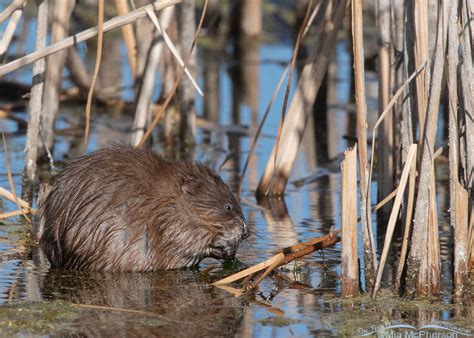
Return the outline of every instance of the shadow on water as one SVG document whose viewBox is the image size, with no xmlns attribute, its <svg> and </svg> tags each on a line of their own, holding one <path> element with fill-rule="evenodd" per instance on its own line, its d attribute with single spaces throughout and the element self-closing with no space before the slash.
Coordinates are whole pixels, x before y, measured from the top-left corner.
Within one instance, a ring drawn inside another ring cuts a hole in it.
<svg viewBox="0 0 474 338">
<path fill-rule="evenodd" d="M 386 288 L 377 300 L 372 301 L 366 296 L 350 300 L 340 299 L 340 245 L 309 256 L 280 270 L 280 276 L 265 279 L 255 297 L 236 298 L 222 290 L 209 286 L 209 276 L 196 271 L 114 274 L 60 271 L 46 269 L 44 261 L 23 254 L 21 248 L 30 245 L 25 240 L 25 226 L 18 218 L 0 225 L 0 335 L 103 336 L 306 336 L 369 335 L 378 330 L 379 334 L 391 335 L 405 331 L 391 331 L 390 326 L 400 324 L 413 325 L 412 332 L 420 332 L 422 326 L 434 322 L 474 334 L 474 295 L 470 294 L 460 302 L 452 299 L 452 273 L 450 265 L 452 246 L 447 212 L 439 214 L 444 294 L 435 299 L 403 300 Z M 315 109 L 315 116 L 308 124 L 301 149 L 284 199 L 263 202 L 264 211 L 244 205 L 245 215 L 252 227 L 253 235 L 238 253 L 239 260 L 249 265 L 265 260 L 277 249 L 326 234 L 332 226 L 340 227 L 340 188 L 339 159 L 355 134 L 355 118 L 350 105 L 351 63 L 345 40 L 341 40 L 336 47 L 336 56 L 330 65 L 325 86 L 326 109 Z M 202 41 L 199 63 L 202 67 L 198 78 L 208 93 L 204 98 L 197 98 L 196 106 L 201 119 L 197 137 L 196 160 L 206 161 L 218 152 L 227 160 L 221 168 L 222 177 L 235 189 L 255 131 L 287 61 L 291 58 L 292 44 L 255 43 L 231 51 L 206 49 L 206 41 Z M 83 104 L 61 105 L 62 112 L 56 126 L 59 131 L 54 154 L 58 169 L 72 157 L 80 155 Z M 242 195 L 251 201 L 274 141 L 283 100 L 282 94 L 276 100 L 243 183 Z M 115 141 L 127 142 L 133 116 L 126 111 L 114 113 L 99 110 L 94 112 L 92 132 L 88 152 Z M 7 134 L 9 153 L 15 186 L 20 187 L 24 156 L 25 133 L 13 120 L 2 120 L 0 126 Z M 396 257 L 395 253 L 384 274 L 385 286 L 392 284 L 396 270 Z M 443 210 L 447 210 L 447 182 L 440 179 L 439 200 Z M 128 69 L 124 69 L 125 99 L 132 96 Z M 10 188 L 3 163 L 0 170 L 0 186 Z M 27 120 L 25 105 L 12 112 L 16 117 Z M 16 207 L 6 201 L 0 208 L 10 212 Z M 28 73 L 22 71 L 17 80 L 28 83 Z M 377 93 L 368 91 L 369 103 L 375 101 Z M 103 78 L 103 83 L 115 83 L 117 78 Z M 215 265 L 217 261 L 205 261 L 202 268 Z M 156 149 L 163 152 L 165 147 L 161 142 L 156 142 Z M 122 45 L 108 49 L 125 53 Z M 47 181 L 47 172 L 40 175 L 42 181 Z M 375 114 L 373 109 L 370 124 L 374 123 Z M 369 78 L 367 88 L 374 87 Z"/>
</svg>

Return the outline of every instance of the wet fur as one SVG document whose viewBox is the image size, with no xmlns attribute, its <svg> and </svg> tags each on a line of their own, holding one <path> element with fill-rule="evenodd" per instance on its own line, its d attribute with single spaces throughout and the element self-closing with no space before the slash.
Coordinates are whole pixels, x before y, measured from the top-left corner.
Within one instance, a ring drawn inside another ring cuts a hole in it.
<svg viewBox="0 0 474 338">
<path fill-rule="evenodd" d="M 153 152 L 124 146 L 113 146 L 80 158 L 73 162 L 54 178 L 50 188 L 39 207 L 42 233 L 40 242 L 52 266 L 78 270 L 111 271 L 150 271 L 174 269 L 193 266 L 206 256 L 216 256 L 215 247 L 224 248 L 224 253 L 232 255 L 247 232 L 244 217 L 237 201 L 227 185 L 209 168 L 192 162 L 170 161 Z"/>
</svg>

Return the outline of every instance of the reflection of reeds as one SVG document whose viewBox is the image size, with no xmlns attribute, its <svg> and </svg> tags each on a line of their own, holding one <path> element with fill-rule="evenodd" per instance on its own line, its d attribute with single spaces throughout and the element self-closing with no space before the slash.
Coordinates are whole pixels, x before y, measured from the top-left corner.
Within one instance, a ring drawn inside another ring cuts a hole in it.
<svg viewBox="0 0 474 338">
<path fill-rule="evenodd" d="M 301 142 L 303 133 L 325 73 L 334 50 L 337 34 L 342 23 L 347 1 L 340 1 L 328 2 L 326 7 L 321 5 L 315 21 L 321 33 L 313 43 L 304 67 L 297 85 L 282 127 L 281 144 L 274 146 L 257 190 L 257 195 L 262 196 L 281 195 L 283 194 Z M 278 155 L 276 151 L 278 147 Z"/>
</svg>

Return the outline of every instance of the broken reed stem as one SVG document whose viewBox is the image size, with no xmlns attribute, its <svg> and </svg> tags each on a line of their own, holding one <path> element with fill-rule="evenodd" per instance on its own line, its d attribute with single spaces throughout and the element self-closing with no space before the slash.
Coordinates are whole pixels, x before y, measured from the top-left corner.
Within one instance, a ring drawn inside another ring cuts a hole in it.
<svg viewBox="0 0 474 338">
<path fill-rule="evenodd" d="M 377 271 L 375 285 L 372 291 L 372 298 L 376 298 L 375 297 L 380 287 L 381 283 L 382 276 L 392 239 L 393 234 L 400 209 L 403 197 L 412 165 L 413 161 L 415 160 L 417 152 L 417 144 L 412 144 L 409 148 L 407 157 L 403 171 L 401 175 L 400 181 L 397 193 L 392 210 L 390 216 L 386 232 L 383 249 L 379 265 Z"/>
<path fill-rule="evenodd" d="M 280 121 L 276 138 L 275 143 L 275 154 L 273 164 L 275 172 L 277 165 L 277 161 L 280 141 L 282 132 L 283 124 L 285 118 L 288 101 L 296 62 L 297 57 L 302 39 L 305 32 L 308 21 L 310 17 L 310 10 L 312 6 L 312 0 L 310 0 L 308 3 L 303 21 L 298 33 L 292 57 L 290 63 L 290 71 L 286 88 L 285 93 L 284 99 L 280 116 Z M 270 183 L 265 194 L 266 196 L 274 184 Z M 275 178 L 275 176 L 272 177 Z"/>
<path fill-rule="evenodd" d="M 3 12 L 0 13 L 0 24 L 1 24 L 15 12 L 18 8 L 23 7 L 25 6 L 26 2 L 26 0 L 14 0 L 5 8 Z"/>
<path fill-rule="evenodd" d="M 0 42 L 0 60 L 4 60 L 3 59 L 13 37 L 14 33 L 23 13 L 23 7 L 21 6 L 15 10 L 11 16 L 10 20 L 3 34 L 2 38 Z"/>
<path fill-rule="evenodd" d="M 127 54 L 131 71 L 134 83 L 137 75 L 137 57 L 135 33 L 131 24 L 126 25 L 122 26 L 122 33 L 127 52 Z M 115 4 L 118 14 L 122 16 L 129 13 L 128 7 L 127 0 L 115 0 Z"/>
<path fill-rule="evenodd" d="M 90 117 L 91 113 L 92 99 L 96 82 L 98 77 L 102 55 L 103 45 L 104 23 L 104 0 L 98 0 L 98 33 L 97 50 L 94 71 L 92 79 L 87 98 L 86 109 L 86 124 L 84 138 L 84 148 L 86 148 L 88 141 L 90 126 Z"/>
<path fill-rule="evenodd" d="M 312 108 L 332 56 L 334 50 L 338 32 L 344 17 L 347 0 L 340 1 L 322 2 L 322 6 L 325 10 L 320 10 L 316 16 L 317 26 L 317 43 L 312 44 L 312 48 L 307 58 L 289 107 L 282 131 L 280 150 L 276 170 L 273 165 L 276 154 L 274 145 L 263 174 L 259 182 L 256 193 L 257 197 L 264 197 L 270 195 L 278 196 L 283 194 L 296 158 L 302 138 L 302 132 L 305 128 L 312 113 Z M 273 188 L 267 193 L 269 185 Z"/>
<path fill-rule="evenodd" d="M 439 105 L 444 69 L 444 62 L 446 33 L 440 9 L 438 15 L 437 36 L 434 54 L 433 66 L 429 89 L 429 100 L 426 115 L 425 125 L 420 125 L 420 135 L 424 135 L 420 140 L 419 176 L 418 187 L 415 209 L 413 231 L 410 254 L 408 263 L 407 284 L 408 293 L 429 294 L 438 291 L 440 274 L 439 265 L 439 241 L 437 240 L 438 226 L 436 218 L 436 203 L 434 187 L 435 172 L 433 162 L 434 145 L 438 119 Z M 421 93 L 421 101 L 426 93 Z M 426 18 L 426 11 L 422 16 Z M 445 6 L 443 0 L 441 7 Z"/>
<path fill-rule="evenodd" d="M 269 114 L 270 110 L 277 95 L 280 90 L 283 81 L 291 67 L 291 63 L 292 62 L 288 63 L 283 72 L 274 91 L 265 111 L 265 113 L 259 125 L 254 137 L 247 157 L 241 173 L 241 178 L 236 196 L 240 196 L 243 180 L 245 176 L 250 160 L 254 152 L 257 142 L 262 130 L 264 124 Z M 315 7 L 309 19 L 303 32 L 303 37 L 305 36 L 316 16 L 319 11 L 321 6 L 321 1 Z"/>
<path fill-rule="evenodd" d="M 141 140 L 138 144 L 138 147 L 142 146 L 146 141 L 149 137 L 156 126 L 162 117 L 171 100 L 175 93 L 180 81 L 184 74 L 184 71 L 186 66 L 190 60 L 198 37 L 201 30 L 208 5 L 208 0 L 205 0 L 199 23 L 194 36 L 193 42 L 187 55 L 184 61 L 184 65 L 180 68 L 175 81 L 172 89 L 166 99 L 164 103 L 160 107 L 154 119 L 148 128 Z"/>
<path fill-rule="evenodd" d="M 29 114 L 26 139 L 25 152 L 25 166 L 24 170 L 28 184 L 27 190 L 31 190 L 36 178 L 36 165 L 39 140 L 40 121 L 42 106 L 46 65 L 45 59 L 43 58 L 34 63 L 32 85 L 28 113 Z M 43 50 L 46 46 L 48 11 L 48 0 L 43 0 L 39 5 L 37 19 L 36 42 L 36 50 Z"/>
<path fill-rule="evenodd" d="M 344 153 L 344 159 L 341 164 L 342 188 L 342 200 L 341 204 L 342 210 L 342 241 L 341 264 L 341 274 L 342 278 L 341 293 L 342 297 L 350 297 L 357 296 L 359 292 L 359 273 L 357 240 L 358 242 L 357 220 L 357 145 Z"/>
<path fill-rule="evenodd" d="M 1 187 L 0 188 L 0 196 L 1 196 L 15 203 L 18 201 L 20 210 L 21 209 L 26 209 L 28 213 L 35 215 L 37 214 L 36 210 L 30 207 L 30 204 L 19 197 L 17 196 L 15 200 L 15 196 L 12 193 L 5 189 Z"/>
<path fill-rule="evenodd" d="M 354 65 L 354 75 L 356 102 L 359 159 L 360 185 L 360 189 L 361 201 L 360 206 L 361 214 L 362 232 L 366 286 L 367 290 L 372 288 L 375 278 L 375 272 L 377 265 L 372 227 L 370 200 L 370 183 L 368 175 L 367 133 L 367 112 L 364 75 L 364 58 L 363 35 L 363 22 L 361 0 L 352 0 L 352 23 L 353 43 Z"/>
<path fill-rule="evenodd" d="M 278 253 L 265 261 L 248 268 L 232 275 L 212 283 L 212 285 L 217 286 L 228 284 L 246 277 L 272 266 L 276 267 L 287 264 L 292 261 L 315 251 L 331 246 L 340 241 L 340 237 L 336 235 L 340 233 L 340 230 L 331 231 L 329 234 L 312 240 L 289 247 L 283 249 Z M 281 262 L 276 266 L 275 262 Z M 256 283 L 252 286 L 255 287 Z"/>
<path fill-rule="evenodd" d="M 23 215 L 24 215 L 29 212 L 27 211 L 29 210 L 23 209 L 19 210 L 17 210 L 0 214 L 0 220 L 8 219 L 9 218 L 18 216 Z"/>
<path fill-rule="evenodd" d="M 73 46 L 81 42 L 83 42 L 95 37 L 98 33 L 98 28 L 95 27 L 90 28 L 53 44 L 40 51 L 36 51 L 8 63 L 0 67 L 0 77 L 31 63 L 62 50 Z M 148 7 L 153 10 L 158 11 L 181 2 L 181 0 L 163 0 L 140 8 L 126 15 L 115 17 L 104 23 L 103 30 L 104 33 L 127 24 L 133 23 L 137 20 L 146 16 L 146 12 L 144 8 Z"/>
</svg>

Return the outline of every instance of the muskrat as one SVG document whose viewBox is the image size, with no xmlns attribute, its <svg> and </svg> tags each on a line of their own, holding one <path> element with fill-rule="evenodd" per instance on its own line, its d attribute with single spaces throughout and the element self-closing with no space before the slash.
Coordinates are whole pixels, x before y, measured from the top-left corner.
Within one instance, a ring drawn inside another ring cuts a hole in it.
<svg viewBox="0 0 474 338">
<path fill-rule="evenodd" d="M 248 236 L 248 228 L 240 206 L 230 189 L 215 172 L 203 165 L 189 161 L 169 160 L 150 150 L 115 145 L 78 158 L 53 178 L 51 185 L 39 202 L 40 225 L 42 229 L 39 240 L 52 266 L 76 270 L 101 271 L 147 271 L 168 270 L 195 266 L 205 257 L 222 259 L 234 257 L 241 241 Z"/>
</svg>

